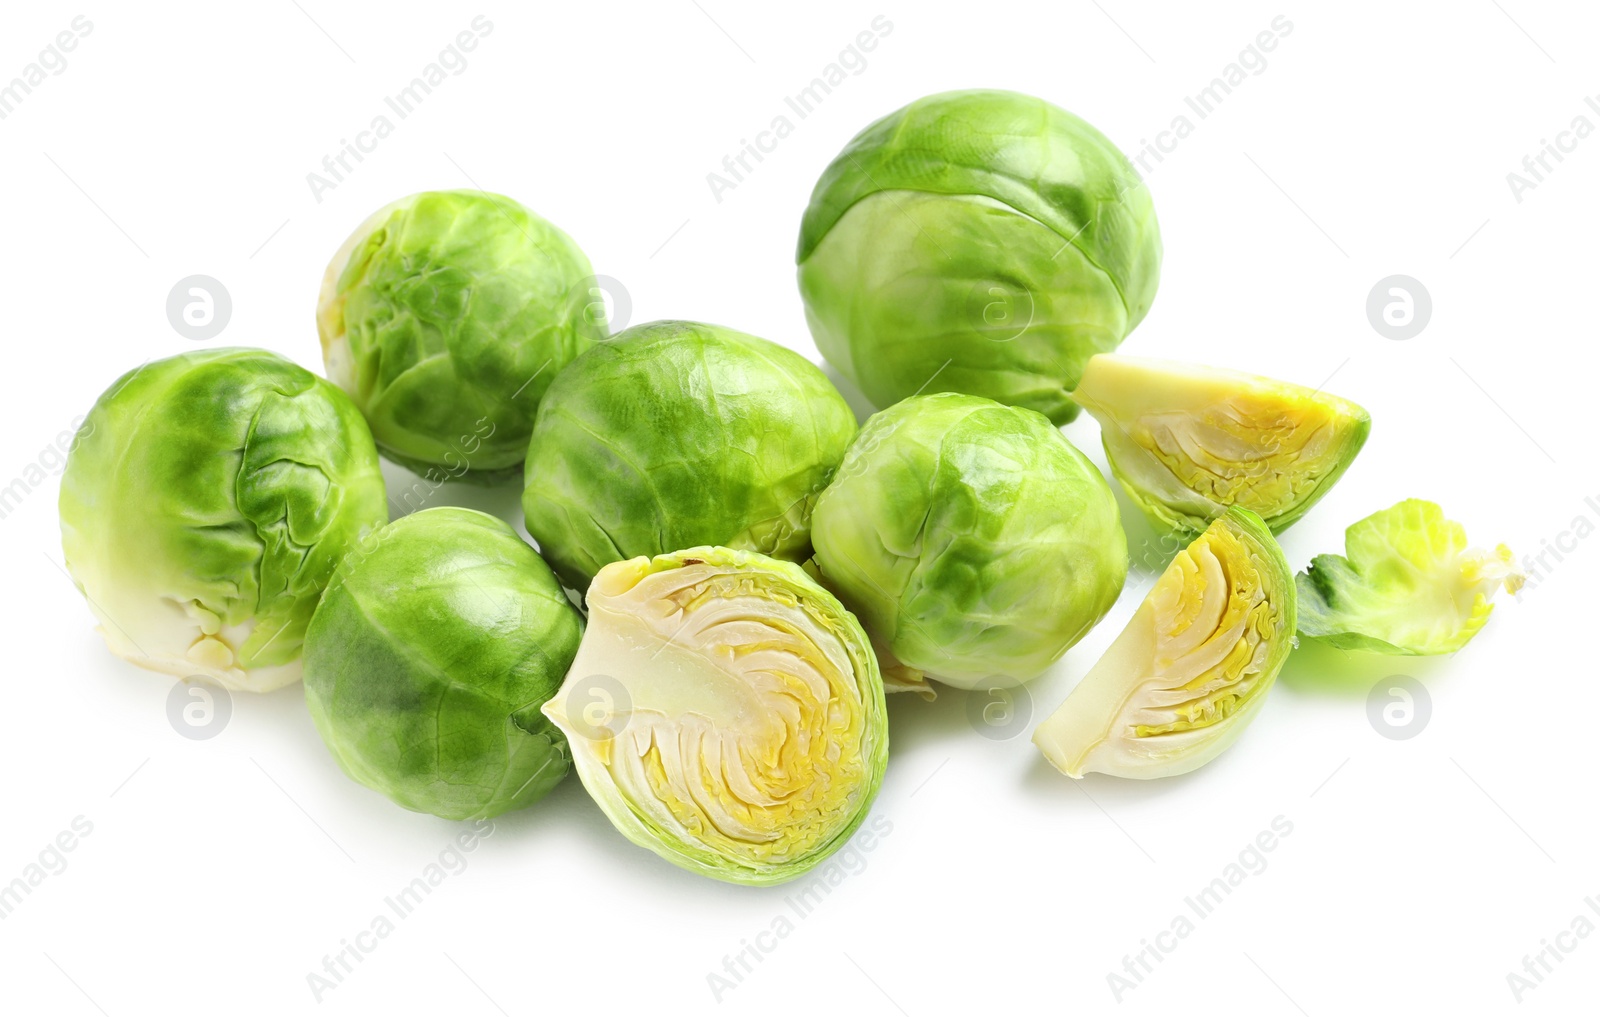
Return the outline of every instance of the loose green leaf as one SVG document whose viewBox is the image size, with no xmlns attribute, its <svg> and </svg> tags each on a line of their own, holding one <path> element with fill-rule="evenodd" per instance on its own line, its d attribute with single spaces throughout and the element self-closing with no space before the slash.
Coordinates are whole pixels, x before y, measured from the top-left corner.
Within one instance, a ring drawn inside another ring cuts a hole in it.
<svg viewBox="0 0 1600 1017">
<path fill-rule="evenodd" d="M 1525 580 L 1515 567 L 1512 552 L 1503 543 L 1492 552 L 1469 548 L 1463 526 L 1447 519 L 1438 504 L 1412 498 L 1363 519 L 1346 530 L 1346 555 L 1320 555 L 1297 577 L 1301 606 L 1299 635 L 1339 648 L 1397 655 L 1432 655 L 1456 652 L 1480 631 L 1493 609 L 1492 600 L 1499 588 L 1514 594 Z"/>
</svg>

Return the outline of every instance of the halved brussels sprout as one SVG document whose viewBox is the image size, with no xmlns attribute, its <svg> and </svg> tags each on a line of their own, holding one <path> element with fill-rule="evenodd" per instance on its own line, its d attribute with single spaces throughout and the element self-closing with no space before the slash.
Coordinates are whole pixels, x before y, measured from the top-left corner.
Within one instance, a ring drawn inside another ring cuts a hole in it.
<svg viewBox="0 0 1600 1017">
<path fill-rule="evenodd" d="M 821 354 L 881 409 L 919 392 L 961 391 L 1037 410 L 1059 425 L 1077 415 L 1070 395 L 1089 356 L 1115 348 L 1144 317 L 1156 295 L 1162 248 L 1151 197 L 1130 163 L 1108 139 L 1086 121 L 1040 99 L 1007 91 L 980 90 L 943 93 L 922 98 L 866 127 L 829 165 L 817 183 L 802 222 L 796 259 L 807 319 Z"/>
<path fill-rule="evenodd" d="M 1056 768 L 1075 778 L 1094 771 L 1129 778 L 1156 778 L 1189 772 L 1212 760 L 1236 740 L 1258 711 L 1292 647 L 1296 614 L 1293 576 L 1278 545 L 1261 519 L 1247 510 L 1232 507 L 1174 559 L 1118 638 L 1055 712 L 1038 727 L 1032 739 Z"/>
<path fill-rule="evenodd" d="M 564 366 L 607 332 L 603 304 L 591 290 L 594 279 L 588 258 L 564 232 L 509 198 L 479 191 L 462 190 L 417 193 L 378 210 L 352 233 L 328 265 L 316 314 L 328 377 L 350 394 L 367 418 L 379 449 L 390 459 L 430 477 L 491 483 L 515 475 L 525 457 L 534 415 L 544 393 Z"/>
<path fill-rule="evenodd" d="M 1115 603 L 1126 577 L 1127 553 L 1115 499 L 1100 472 L 1045 417 L 1034 411 L 954 392 L 911 398 L 872 416 L 851 446 L 833 482 L 819 499 L 811 525 L 821 575 L 897 662 L 955 687 L 1020 683 L 1039 674 L 1093 627 Z"/>
<path fill-rule="evenodd" d="M 567 734 L 579 776 L 596 802 L 627 839 L 686 869 L 729 882 L 766 886 L 799 877 L 842 846 L 863 821 L 882 780 L 887 760 L 887 726 L 880 675 L 865 633 L 839 602 L 795 565 L 747 552 L 704 547 L 610 564 L 600 571 L 588 592 L 589 626 L 561 691 L 543 709 Z"/>
<path fill-rule="evenodd" d="M 109 649 L 136 665 L 181 677 L 204 676 L 233 691 L 267 692 L 300 680 L 302 639 L 324 587 L 344 553 L 386 521 L 385 491 L 372 438 L 358 410 L 338 388 L 264 349 L 225 348 L 185 354 L 152 362 L 127 373 L 99 397 L 80 430 L 62 476 L 59 506 L 65 565 L 96 616 Z"/>
<path fill-rule="evenodd" d="M 1502 543 L 1492 552 L 1468 548 L 1463 526 L 1447 519 L 1438 504 L 1412 498 L 1363 519 L 1346 529 L 1346 555 L 1319 555 L 1297 579 L 1300 598 L 1299 635 L 1339 648 L 1398 655 L 1433 655 L 1458 651 L 1479 632 L 1493 610 L 1492 599 L 1499 588 L 1514 594 L 1526 579 L 1516 568 L 1511 550 Z"/>
<path fill-rule="evenodd" d="M 1092 357 L 1073 396 L 1100 424 L 1109 464 L 1126 491 L 1158 529 L 1197 533 L 1233 504 L 1255 512 L 1275 534 L 1295 522 L 1332 488 L 1360 451 L 1370 431 L 1370 416 L 1359 405 L 1316 390 L 1233 371 L 1109 354 Z"/>
<path fill-rule="evenodd" d="M 423 510 L 390 523 L 347 556 L 321 600 L 306 637 L 305 688 L 308 711 L 328 747 L 347 775 L 409 809 L 458 820 L 490 817 L 534 803 L 559 782 L 569 768 L 564 736 L 539 711 L 557 690 L 578 648 L 584 621 L 538 554 L 500 519 L 453 506 Z"/>
<path fill-rule="evenodd" d="M 768 341 L 716 325 L 661 320 L 627 329 L 577 359 L 551 386 L 540 409 L 528 450 L 523 505 L 528 529 L 566 584 L 582 591 L 602 565 L 619 560 L 706 544 L 751 550 L 786 559 L 801 559 L 809 553 L 811 509 L 831 478 L 856 430 L 854 414 L 823 373 L 800 355 Z"/>
</svg>

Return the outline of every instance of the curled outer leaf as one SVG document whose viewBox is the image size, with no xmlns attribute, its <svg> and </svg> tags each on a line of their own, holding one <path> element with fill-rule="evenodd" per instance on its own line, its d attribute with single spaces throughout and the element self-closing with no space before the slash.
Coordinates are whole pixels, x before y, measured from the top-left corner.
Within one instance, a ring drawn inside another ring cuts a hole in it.
<svg viewBox="0 0 1600 1017">
<path fill-rule="evenodd" d="M 1339 648 L 1397 655 L 1432 655 L 1459 651 L 1483 627 L 1493 609 L 1492 599 L 1499 588 L 1514 594 L 1525 580 L 1515 567 L 1511 550 L 1502 544 L 1493 551 L 1469 549 L 1463 526 L 1446 518 L 1438 504 L 1412 498 L 1363 519 L 1346 530 L 1346 555 L 1319 555 L 1297 579 L 1300 597 L 1299 635 Z"/>
</svg>

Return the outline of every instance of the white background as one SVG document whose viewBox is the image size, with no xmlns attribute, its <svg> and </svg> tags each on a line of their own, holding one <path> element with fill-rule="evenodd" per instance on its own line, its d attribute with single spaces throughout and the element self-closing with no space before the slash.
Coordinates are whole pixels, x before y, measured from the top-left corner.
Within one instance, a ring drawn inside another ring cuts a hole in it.
<svg viewBox="0 0 1600 1017">
<path fill-rule="evenodd" d="M 218 344 L 264 345 L 320 370 L 312 307 L 326 259 L 367 212 L 418 189 L 478 186 L 511 194 L 567 230 L 631 294 L 633 320 L 698 317 L 771 337 L 813 356 L 793 278 L 793 245 L 812 182 L 841 145 L 870 120 L 933 90 L 990 85 L 1040 94 L 1085 117 L 1133 153 L 1282 13 L 1294 30 L 1149 176 L 1167 249 L 1159 298 L 1125 350 L 1231 366 L 1331 389 L 1371 409 L 1374 436 L 1347 478 L 1283 541 L 1292 566 L 1340 546 L 1344 525 L 1409 495 L 1437 499 L 1479 541 L 1533 553 L 1600 511 L 1594 440 L 1596 222 L 1600 136 L 1588 138 L 1518 203 L 1505 176 L 1577 117 L 1600 88 L 1595 10 L 1534 0 L 1428 5 L 1046 3 L 740 5 L 729 0 L 470 6 L 272 0 L 261 4 L 8 5 L 0 30 L 0 81 L 20 72 L 81 11 L 94 30 L 0 125 L 0 267 L 6 341 L 0 484 L 22 476 L 116 376 L 145 360 L 199 348 L 168 326 L 164 300 L 178 278 L 204 272 L 227 285 L 235 311 Z M 10 1013 L 738 1013 L 1215 1012 L 1261 1014 L 1573 1012 L 1600 992 L 1600 933 L 1586 940 L 1518 1006 L 1505 976 L 1600 900 L 1593 727 L 1600 705 L 1593 650 L 1600 541 L 1583 540 L 1453 660 L 1357 663 L 1297 654 L 1246 738 L 1202 772 L 1161 782 L 1069 781 L 1047 767 L 1027 740 L 980 737 L 960 695 L 891 701 L 892 762 L 873 812 L 893 825 L 851 876 L 717 1004 L 706 977 L 788 910 L 784 890 L 727 886 L 685 873 L 622 840 L 572 777 L 540 805 L 512 817 L 318 1005 L 306 979 L 446 847 L 459 826 L 406 812 L 342 776 L 309 722 L 298 688 L 234 700 L 231 723 L 209 742 L 177 735 L 165 712 L 171 681 L 110 657 L 61 567 L 52 475 L 1 520 L 8 663 L 0 725 L 0 884 L 12 880 L 78 815 L 94 825 L 67 862 L 0 924 L 0 1007 Z M 495 27 L 453 76 L 320 203 L 305 179 L 482 12 Z M 882 13 L 894 29 L 843 84 L 719 204 L 705 179 Z M 1280 815 L 1294 832 L 1119 1005 L 1106 980 Z M 1433 716 L 1417 738 L 1395 742 L 1368 724 L 1365 699 L 1375 679 L 1397 671 L 1426 680 Z M 1410 341 L 1383 339 L 1366 320 L 1368 290 L 1395 272 L 1421 279 L 1433 300 L 1432 322 Z M 1051 710 L 1122 625 L 1153 577 L 1141 569 L 1106 622 L 1032 688 L 1034 720 Z M 517 517 L 515 490 L 440 496 Z M 1083 420 L 1067 434 L 1100 461 L 1094 423 Z"/>
</svg>

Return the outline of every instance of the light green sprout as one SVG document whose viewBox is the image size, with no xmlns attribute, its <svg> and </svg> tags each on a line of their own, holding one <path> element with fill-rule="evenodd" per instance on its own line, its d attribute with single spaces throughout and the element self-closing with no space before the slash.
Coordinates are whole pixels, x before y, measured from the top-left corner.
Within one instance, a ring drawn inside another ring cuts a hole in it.
<svg viewBox="0 0 1600 1017">
<path fill-rule="evenodd" d="M 706 544 L 756 551 L 787 560 L 809 555 L 811 506 L 832 477 L 857 427 L 851 410 L 819 369 L 796 353 L 768 341 L 714 325 L 665 320 L 629 328 L 587 352 L 558 376 L 541 405 L 528 451 L 523 504 L 528 529 L 566 584 L 581 591 L 603 564 Z"/>
<path fill-rule="evenodd" d="M 559 782 L 569 768 L 565 739 L 539 710 L 558 688 L 578 648 L 584 621 L 538 554 L 501 520 L 465 508 L 427 508 L 389 524 L 345 559 L 323 597 L 306 636 L 305 691 L 311 717 L 331 752 L 348 775 L 409 809 L 456 820 L 490 817 L 534 803 Z"/>
<path fill-rule="evenodd" d="M 204 676 L 231 690 L 268 691 L 300 680 L 302 639 L 321 592 L 342 556 L 386 520 L 384 487 L 371 435 L 355 406 L 336 387 L 271 352 L 247 349 L 217 349 L 156 360 L 124 375 L 100 396 L 83 424 L 63 474 L 59 506 L 66 567 L 87 599 L 111 651 L 140 666 L 182 677 Z"/>
<path fill-rule="evenodd" d="M 945 393 L 910 398 L 871 417 L 849 450 L 832 485 L 820 497 L 813 520 L 813 538 L 820 572 L 895 662 L 959 688 L 1016 683 L 1035 677 L 1087 633 L 1115 603 L 1126 577 L 1127 553 L 1115 499 L 1100 472 L 1040 413 L 975 396 Z M 916 683 L 897 673 L 894 688 L 916 687 Z"/>
<path fill-rule="evenodd" d="M 797 253 L 799 284 L 811 330 L 824 357 L 881 409 L 918 392 L 962 391 L 1037 410 L 1059 425 L 1077 415 L 1070 393 L 1090 356 L 1116 347 L 1143 319 L 1156 295 L 1162 248 L 1150 195 L 1125 156 L 1092 125 L 1042 100 L 1012 92 L 978 90 L 929 95 L 873 123 L 855 137 L 822 173 L 803 217 Z"/>
<path fill-rule="evenodd" d="M 350 394 L 367 418 L 379 449 L 389 458 L 420 473 L 489 483 L 515 475 L 526 454 L 533 419 L 543 394 L 564 366 L 606 333 L 605 316 L 587 257 L 565 233 L 509 198 L 481 191 L 421 192 L 384 207 L 363 222 L 336 253 L 327 269 L 316 314 L 328 376 Z"/>
</svg>

